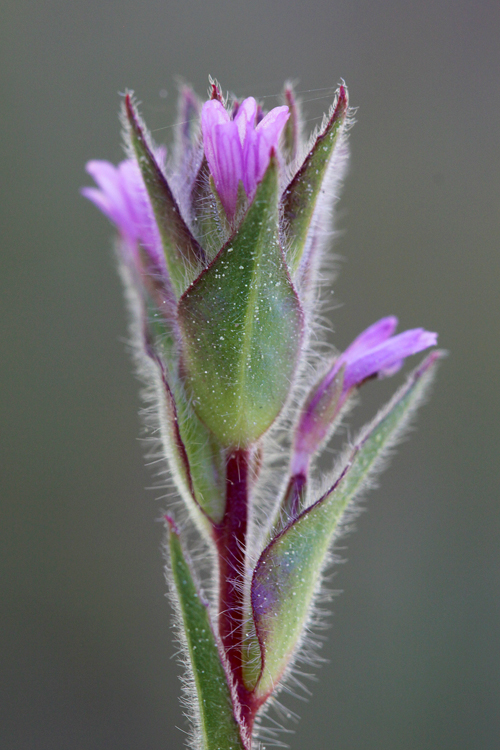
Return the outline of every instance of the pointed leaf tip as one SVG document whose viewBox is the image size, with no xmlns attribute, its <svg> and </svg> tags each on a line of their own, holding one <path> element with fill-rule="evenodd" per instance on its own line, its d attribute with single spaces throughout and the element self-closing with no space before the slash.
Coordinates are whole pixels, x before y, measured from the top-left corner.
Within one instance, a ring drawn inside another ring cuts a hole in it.
<svg viewBox="0 0 500 750">
<path fill-rule="evenodd" d="M 348 95 L 346 86 L 340 85 L 330 118 L 317 136 L 313 145 L 297 172 L 286 189 L 282 198 L 284 223 L 287 228 L 288 245 L 287 260 L 292 276 L 297 272 L 303 258 L 308 258 L 308 249 L 312 242 L 311 232 L 314 225 L 314 216 L 324 191 L 325 182 L 329 174 L 329 168 L 344 130 L 348 106 Z"/>
<path fill-rule="evenodd" d="M 166 522 L 170 531 L 171 531 L 179 536 L 179 531 L 177 526 L 174 520 L 170 515 L 166 514 L 165 513 L 164 518 Z"/>
<path fill-rule="evenodd" d="M 182 216 L 180 209 L 163 172 L 159 165 L 149 144 L 145 129 L 137 113 L 130 92 L 125 95 L 125 114 L 128 125 L 131 145 L 141 171 L 144 182 L 149 195 L 162 241 L 168 270 L 174 287 L 179 294 L 186 289 L 186 278 L 188 283 L 196 277 L 206 263 L 205 253 L 190 231 Z"/>
</svg>

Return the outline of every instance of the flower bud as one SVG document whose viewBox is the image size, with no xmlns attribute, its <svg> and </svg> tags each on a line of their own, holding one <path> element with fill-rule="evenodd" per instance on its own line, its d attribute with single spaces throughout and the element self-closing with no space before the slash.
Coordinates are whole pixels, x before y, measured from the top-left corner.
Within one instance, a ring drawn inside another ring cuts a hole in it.
<svg viewBox="0 0 500 750">
<path fill-rule="evenodd" d="M 258 107 L 256 101 L 252 96 L 240 103 L 233 121 L 221 102 L 215 99 L 208 101 L 203 105 L 201 120 L 205 153 L 219 197 L 229 220 L 233 219 L 236 209 L 239 184 L 242 183 L 248 200 L 251 201 L 254 197 L 258 183 L 262 180 L 268 166 L 272 150 L 277 152 L 279 138 L 289 116 L 288 107 L 284 106 L 275 108 L 256 124 Z"/>
</svg>

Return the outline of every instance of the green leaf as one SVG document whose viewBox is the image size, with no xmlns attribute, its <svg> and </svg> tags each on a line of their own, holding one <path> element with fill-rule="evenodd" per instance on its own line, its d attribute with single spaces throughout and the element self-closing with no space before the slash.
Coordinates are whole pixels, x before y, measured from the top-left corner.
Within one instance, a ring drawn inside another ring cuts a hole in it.
<svg viewBox="0 0 500 750">
<path fill-rule="evenodd" d="M 129 126 L 130 141 L 143 177 L 151 202 L 163 245 L 168 270 L 172 284 L 177 293 L 181 294 L 205 265 L 205 253 L 191 233 L 183 218 L 169 185 L 148 144 L 146 134 L 133 105 L 130 95 L 126 95 L 125 102 L 125 112 Z"/>
<path fill-rule="evenodd" d="M 366 487 L 367 481 L 380 466 L 380 461 L 395 443 L 421 401 L 432 378 L 440 352 L 434 352 L 411 375 L 405 384 L 369 426 L 364 429 L 346 457 L 335 484 L 321 499 L 307 509 L 266 548 L 255 568 L 251 588 L 251 600 L 256 630 L 262 651 L 263 667 L 256 689 L 256 696 L 267 696 L 281 678 L 296 650 L 308 619 L 332 539 L 345 510 L 358 493 Z"/>
<path fill-rule="evenodd" d="M 283 208 L 283 218 L 289 243 L 287 254 L 287 262 L 293 277 L 299 266 L 313 221 L 315 210 L 324 189 L 324 181 L 336 147 L 344 128 L 348 104 L 347 89 L 341 85 L 333 112 L 325 126 L 317 137 L 313 146 L 307 155 L 302 165 L 286 189 L 282 200 Z"/>
<path fill-rule="evenodd" d="M 177 529 L 171 520 L 167 519 L 169 523 L 169 547 L 172 572 L 182 619 L 183 630 L 188 651 L 198 700 L 198 721 L 202 744 L 199 750 L 245 750 L 235 717 L 230 691 L 209 616 L 208 604 L 203 601 L 197 590 L 190 568 L 184 556 Z"/>
<path fill-rule="evenodd" d="M 184 294 L 179 303 L 178 317 L 183 345 L 181 367 L 187 391 L 197 414 L 223 445 L 230 447 L 243 447 L 253 442 L 272 424 L 286 401 L 301 347 L 303 317 L 299 301 L 291 283 L 277 236 L 278 212 L 277 200 L 278 178 L 276 161 L 273 157 L 254 199 L 239 228 L 210 265 Z"/>
</svg>

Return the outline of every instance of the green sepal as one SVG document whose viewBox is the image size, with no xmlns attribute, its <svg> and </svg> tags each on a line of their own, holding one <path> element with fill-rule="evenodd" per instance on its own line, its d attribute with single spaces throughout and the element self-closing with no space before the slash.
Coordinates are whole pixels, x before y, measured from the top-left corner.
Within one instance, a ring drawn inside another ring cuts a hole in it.
<svg viewBox="0 0 500 750">
<path fill-rule="evenodd" d="M 238 229 L 210 265 L 184 294 L 179 303 L 178 316 L 182 342 L 181 372 L 194 409 L 200 418 L 225 447 L 244 447 L 257 440 L 275 420 L 287 398 L 301 347 L 303 316 L 298 298 L 290 280 L 277 235 L 278 213 L 278 173 L 276 161 L 273 156 L 255 197 Z"/>
<path fill-rule="evenodd" d="M 288 241 L 287 262 L 293 277 L 298 269 L 306 244 L 318 201 L 324 189 L 324 181 L 327 175 L 329 165 L 344 128 L 348 106 L 347 89 L 341 85 L 333 111 L 325 126 L 319 134 L 300 168 L 286 189 L 282 198 L 283 218 Z"/>
<path fill-rule="evenodd" d="M 218 199 L 212 187 L 213 179 L 210 174 L 208 163 L 204 155 L 192 186 L 190 198 L 193 229 L 207 256 L 208 262 L 212 261 L 222 245 L 226 236 L 219 217 Z"/>
<path fill-rule="evenodd" d="M 216 220 L 220 229 L 221 234 L 225 240 L 229 238 L 240 225 L 248 208 L 248 198 L 242 181 L 240 178 L 238 185 L 236 203 L 234 214 L 232 217 L 228 217 L 225 210 L 217 190 L 213 176 L 211 174 L 209 180 L 209 185 L 212 195 L 215 200 L 215 204 L 217 212 L 217 216 Z"/>
<path fill-rule="evenodd" d="M 132 307 L 137 326 L 136 333 L 141 370 L 144 354 L 152 362 L 156 375 L 154 379 L 159 419 L 159 426 L 169 465 L 181 495 L 188 506 L 200 531 L 206 536 L 210 536 L 212 530 L 207 518 L 195 496 L 195 490 L 191 476 L 190 464 L 180 430 L 176 399 L 174 395 L 172 372 L 175 372 L 177 353 L 177 342 L 175 312 L 175 301 L 172 305 L 172 291 L 164 282 L 164 277 L 143 249 L 139 247 L 136 262 L 122 263 L 120 267 L 126 288 L 132 291 L 127 296 Z M 118 247 L 119 258 L 127 258 L 127 254 Z"/>
<path fill-rule="evenodd" d="M 190 231 L 182 216 L 178 205 L 167 181 L 148 144 L 146 134 L 133 105 L 131 97 L 128 93 L 125 98 L 125 113 L 129 128 L 130 142 L 138 163 L 152 206 L 162 241 L 168 272 L 175 291 L 179 296 L 199 273 L 206 263 L 204 251 Z"/>
<path fill-rule="evenodd" d="M 257 697 L 266 697 L 280 680 L 296 650 L 311 612 L 311 607 L 321 579 L 321 572 L 328 558 L 329 547 L 344 513 L 352 500 L 365 488 L 370 477 L 380 465 L 380 461 L 395 443 L 420 403 L 433 376 L 441 352 L 434 352 L 412 373 L 404 386 L 398 391 L 390 402 L 362 432 L 343 462 L 333 487 L 321 498 L 305 511 L 269 544 L 262 554 L 255 569 L 251 586 L 251 601 L 257 636 L 261 645 L 263 669 L 255 690 Z"/>
<path fill-rule="evenodd" d="M 225 475 L 226 459 L 224 450 L 215 437 L 199 419 L 191 407 L 182 383 L 177 375 L 178 341 L 172 321 L 157 305 L 161 303 L 160 289 L 153 300 L 149 293 L 157 291 L 151 286 L 143 288 L 144 341 L 146 352 L 158 367 L 162 383 L 160 408 L 161 420 L 160 424 L 171 467 L 186 503 L 200 531 L 206 536 L 211 536 L 213 523 L 221 523 L 225 508 Z"/>
<path fill-rule="evenodd" d="M 174 387 L 175 391 L 180 435 L 185 449 L 190 471 L 192 492 L 197 503 L 203 511 L 213 523 L 217 524 L 222 521 L 225 509 L 226 479 L 226 453 L 214 434 L 202 423 L 192 408 L 182 385 L 179 381 Z"/>
<path fill-rule="evenodd" d="M 168 542 L 172 574 L 183 626 L 182 630 L 189 654 L 192 673 L 197 695 L 198 721 L 201 743 L 200 750 L 245 750 L 235 717 L 232 699 L 221 657 L 210 619 L 208 605 L 200 596 L 189 565 L 184 555 L 178 532 L 171 519 L 167 519 L 169 526 L 169 538 Z"/>
<path fill-rule="evenodd" d="M 162 407 L 165 418 L 162 422 L 162 430 L 166 431 L 164 442 L 170 449 L 169 458 L 177 483 L 183 490 L 183 497 L 200 531 L 206 536 L 211 537 L 213 525 L 221 522 L 225 508 L 225 453 L 213 435 L 198 418 L 191 408 L 180 383 L 168 375 L 162 362 L 158 362 L 162 373 L 163 389 Z"/>
<path fill-rule="evenodd" d="M 175 375 L 175 364 L 170 371 L 165 366 L 165 362 L 159 362 L 161 368 L 165 395 L 165 411 L 169 433 L 168 444 L 174 448 L 174 454 L 171 459 L 178 470 L 185 490 L 184 497 L 190 510 L 194 515 L 199 530 L 211 535 L 212 527 L 207 521 L 217 524 L 221 522 L 224 515 L 225 506 L 226 457 L 224 448 L 220 445 L 215 436 L 200 420 L 192 408 L 182 383 Z M 166 338 L 157 344 L 162 348 L 170 343 Z"/>
</svg>

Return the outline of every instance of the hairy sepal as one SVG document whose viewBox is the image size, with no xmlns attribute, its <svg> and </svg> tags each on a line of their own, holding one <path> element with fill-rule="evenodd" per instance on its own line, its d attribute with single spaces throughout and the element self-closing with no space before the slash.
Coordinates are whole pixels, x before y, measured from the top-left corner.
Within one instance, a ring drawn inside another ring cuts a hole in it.
<svg viewBox="0 0 500 750">
<path fill-rule="evenodd" d="M 278 210 L 278 173 L 276 161 L 272 156 L 269 167 L 239 228 L 210 265 L 184 294 L 179 303 L 178 317 L 182 340 L 182 374 L 195 411 L 223 445 L 230 447 L 247 446 L 257 440 L 275 420 L 287 399 L 301 348 L 303 321 L 302 309 L 289 277 L 277 234 Z"/>
<path fill-rule="evenodd" d="M 440 352 L 434 352 L 410 375 L 408 380 L 370 425 L 365 427 L 345 457 L 333 486 L 314 504 L 305 511 L 268 545 L 262 554 L 255 569 L 251 585 L 251 603 L 257 636 L 261 647 L 263 668 L 255 689 L 256 697 L 263 698 L 270 694 L 282 677 L 294 655 L 311 613 L 311 609 L 332 540 L 347 508 L 381 465 L 381 461 L 400 436 L 421 401 L 432 378 Z"/>
<path fill-rule="evenodd" d="M 204 536 L 211 537 L 212 524 L 221 522 L 225 509 L 225 452 L 214 436 L 199 419 L 191 407 L 182 383 L 178 376 L 178 334 L 175 321 L 159 307 L 160 298 L 157 293 L 154 299 L 137 280 L 135 285 L 142 298 L 141 322 L 140 326 L 146 355 L 156 364 L 159 377 L 157 384 L 158 390 L 161 439 L 178 488 L 197 526 Z"/>
<path fill-rule="evenodd" d="M 198 591 L 189 565 L 183 552 L 178 531 L 171 519 L 167 519 L 169 528 L 168 541 L 171 570 L 178 605 L 182 621 L 182 631 L 189 656 L 193 680 L 197 696 L 197 723 L 199 732 L 200 750 L 245 750 L 235 716 L 235 709 L 218 645 L 210 619 L 208 605 L 202 598 Z"/>
<path fill-rule="evenodd" d="M 125 98 L 125 118 L 128 125 L 127 132 L 132 152 L 136 158 L 151 202 L 162 241 L 168 271 L 173 287 L 179 296 L 199 273 L 205 264 L 205 253 L 191 233 L 181 214 L 180 208 L 148 142 L 148 137 L 144 126 L 141 122 L 133 104 L 131 96 L 127 94 Z"/>
<path fill-rule="evenodd" d="M 190 406 L 189 401 L 179 380 L 170 376 L 161 361 L 157 361 L 160 368 L 162 383 L 161 413 L 163 417 L 162 422 L 162 439 L 172 468 L 183 489 L 182 496 L 197 526 L 204 535 L 211 537 L 213 524 L 220 523 L 224 515 L 225 505 L 225 452 L 214 436 L 199 419 Z"/>
<path fill-rule="evenodd" d="M 220 219 L 218 200 L 213 188 L 208 163 L 204 155 L 192 185 L 190 196 L 190 208 L 193 230 L 203 247 L 209 262 L 213 260 L 223 244 L 227 235 Z"/>
<path fill-rule="evenodd" d="M 307 245 L 312 242 L 311 230 L 322 195 L 325 191 L 325 183 L 328 179 L 329 168 L 345 127 L 348 104 L 347 89 L 341 85 L 332 113 L 325 125 L 317 136 L 312 147 L 308 153 L 299 169 L 284 192 L 282 200 L 282 214 L 287 242 L 287 261 L 292 277 L 298 270 L 302 259 L 307 253 Z"/>
<path fill-rule="evenodd" d="M 186 452 L 189 468 L 192 491 L 195 501 L 212 522 L 216 524 L 220 523 L 223 519 L 225 508 L 226 453 L 214 434 L 203 424 L 193 410 L 182 384 L 178 380 L 174 388 L 176 398 L 178 419 L 180 435 Z"/>
</svg>

